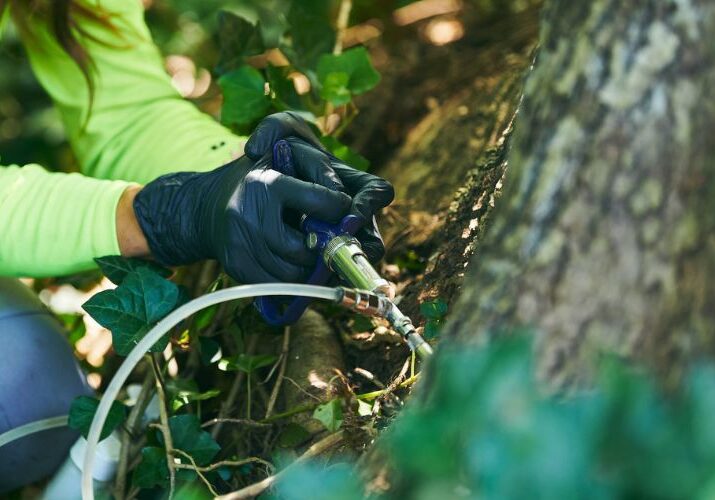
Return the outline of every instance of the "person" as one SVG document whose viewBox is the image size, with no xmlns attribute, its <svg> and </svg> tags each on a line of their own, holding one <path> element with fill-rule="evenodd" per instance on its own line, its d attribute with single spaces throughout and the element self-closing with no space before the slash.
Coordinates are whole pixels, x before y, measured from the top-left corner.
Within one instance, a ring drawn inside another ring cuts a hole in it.
<svg viewBox="0 0 715 500">
<path fill-rule="evenodd" d="M 392 201 L 393 189 L 385 180 L 350 168 L 325 151 L 309 126 L 296 114 L 286 112 L 266 117 L 246 142 L 180 97 L 163 68 L 162 60 L 143 18 L 143 8 L 139 0 L 0 0 L 0 15 L 16 24 L 36 77 L 52 99 L 60 115 L 82 173 L 50 173 L 38 165 L 0 166 L 0 419 L 0 433 L 40 419 L 66 414 L 74 397 L 90 393 L 67 345 L 51 317 L 27 288 L 13 278 L 65 275 L 93 268 L 96 256 L 117 255 L 151 258 L 170 266 L 216 258 L 230 276 L 242 283 L 305 281 L 316 258 L 305 246 L 301 233 L 286 221 L 285 212 L 304 213 L 334 222 L 349 212 L 359 216 L 365 224 L 357 235 L 370 259 L 379 259 L 385 250 L 373 215 Z M 76 435 L 68 429 L 45 431 L 0 448 L 0 494 L 49 475 L 63 460 Z M 270 150 L 278 139 L 288 139 L 296 162 L 297 177 L 288 177 L 271 169 Z"/>
</svg>

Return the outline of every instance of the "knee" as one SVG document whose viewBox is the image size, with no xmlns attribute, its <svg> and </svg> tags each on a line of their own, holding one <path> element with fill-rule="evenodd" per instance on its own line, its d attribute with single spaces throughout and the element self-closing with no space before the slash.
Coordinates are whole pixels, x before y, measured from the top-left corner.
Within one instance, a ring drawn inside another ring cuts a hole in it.
<svg viewBox="0 0 715 500">
<path fill-rule="evenodd" d="M 67 414 L 73 399 L 80 395 L 91 393 L 57 321 L 44 310 L 10 314 L 6 307 L 5 314 L 0 309 L 0 433 L 37 420 Z M 39 432 L 21 439 L 0 448 L 0 493 L 5 492 L 45 477 L 57 468 L 78 436 L 75 432 L 67 428 Z"/>
</svg>

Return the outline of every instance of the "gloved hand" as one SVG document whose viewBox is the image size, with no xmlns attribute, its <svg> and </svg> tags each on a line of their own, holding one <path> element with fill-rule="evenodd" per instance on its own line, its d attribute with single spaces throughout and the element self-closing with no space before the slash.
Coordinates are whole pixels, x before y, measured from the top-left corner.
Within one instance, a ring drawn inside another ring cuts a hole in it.
<svg viewBox="0 0 715 500">
<path fill-rule="evenodd" d="M 338 222 L 351 208 L 352 198 L 339 190 L 330 189 L 341 182 L 326 162 L 313 162 L 313 155 L 295 155 L 295 166 L 300 179 L 283 175 L 270 168 L 270 154 L 256 162 L 245 156 L 215 170 L 205 173 L 176 173 L 163 176 L 146 185 L 136 196 L 133 206 L 138 221 L 156 261 L 169 266 L 186 264 L 209 258 L 217 259 L 229 275 L 242 283 L 273 282 L 305 282 L 315 265 L 316 255 L 305 246 L 303 233 L 285 223 L 283 212 L 286 208 L 332 222 Z"/>
<path fill-rule="evenodd" d="M 391 184 L 382 178 L 351 168 L 329 153 L 322 145 L 307 123 L 297 114 L 290 112 L 282 112 L 268 116 L 258 125 L 245 147 L 246 155 L 257 161 L 270 153 L 274 144 L 281 139 L 286 139 L 290 144 L 295 161 L 308 165 L 320 166 L 317 172 L 323 172 L 327 175 L 320 175 L 315 182 L 346 193 L 352 197 L 350 213 L 358 216 L 366 223 L 356 235 L 370 261 L 377 262 L 384 256 L 385 248 L 374 216 L 378 211 L 391 203 L 394 198 L 394 190 Z M 337 178 L 326 174 L 334 172 Z"/>
</svg>

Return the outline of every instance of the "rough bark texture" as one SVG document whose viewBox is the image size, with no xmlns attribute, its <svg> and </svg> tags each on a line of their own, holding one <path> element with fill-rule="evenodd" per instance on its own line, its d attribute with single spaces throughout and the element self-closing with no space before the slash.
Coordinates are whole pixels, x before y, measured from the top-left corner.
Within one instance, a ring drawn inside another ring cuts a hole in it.
<svg viewBox="0 0 715 500">
<path fill-rule="evenodd" d="M 510 13 L 502 10 L 496 22 L 475 15 L 468 10 L 463 17 L 468 41 L 450 48 L 443 47 L 426 59 L 431 68 L 429 75 L 417 88 L 409 88 L 409 97 L 399 104 L 402 117 L 410 114 L 403 108 L 416 101 L 429 103 L 429 110 L 411 128 L 402 145 L 380 170 L 380 174 L 393 181 L 396 188 L 396 202 L 386 215 L 382 225 L 390 260 L 408 250 L 415 251 L 427 262 L 426 272 L 406 281 L 403 275 L 395 279 L 404 284 L 402 308 L 413 316 L 420 301 L 437 296 L 449 302 L 460 287 L 473 250 L 473 238 L 480 230 L 482 221 L 491 207 L 492 195 L 505 167 L 505 141 L 521 96 L 524 75 L 530 64 L 537 39 L 539 8 L 529 7 Z M 423 75 L 419 68 L 411 68 L 415 75 Z M 398 95 L 406 89 L 398 85 L 395 91 Z"/>
<path fill-rule="evenodd" d="M 477 250 L 446 334 L 463 342 L 519 328 L 530 328 L 539 334 L 541 373 L 558 382 L 572 382 L 588 375 L 589 359 L 604 350 L 645 359 L 673 375 L 680 361 L 697 352 L 713 352 L 715 319 L 715 182 L 715 6 L 710 0 L 643 0 L 631 2 L 555 0 L 549 3 L 543 19 L 540 52 L 527 84 L 513 140 L 503 197 L 498 201 L 491 224 Z"/>
</svg>

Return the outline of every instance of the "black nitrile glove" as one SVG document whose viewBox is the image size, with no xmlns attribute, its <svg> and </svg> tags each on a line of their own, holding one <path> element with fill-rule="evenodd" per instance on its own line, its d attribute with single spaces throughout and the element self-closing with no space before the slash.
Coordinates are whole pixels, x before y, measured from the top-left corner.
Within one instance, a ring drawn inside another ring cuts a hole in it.
<svg viewBox="0 0 715 500">
<path fill-rule="evenodd" d="M 332 189 L 338 177 L 324 164 L 297 155 L 294 162 L 300 179 L 286 176 L 271 169 L 270 154 L 256 162 L 245 156 L 213 171 L 205 173 L 177 173 L 165 175 L 146 185 L 137 195 L 134 202 L 136 216 L 156 260 L 165 265 L 174 266 L 211 258 L 218 260 L 230 276 L 243 283 L 271 282 L 305 282 L 315 265 L 316 255 L 305 246 L 303 233 L 285 223 L 283 211 L 287 209 L 333 222 L 339 221 L 351 208 L 352 198 L 345 193 Z"/>
<path fill-rule="evenodd" d="M 307 123 L 297 114 L 290 112 L 282 112 L 268 116 L 257 127 L 245 147 L 246 155 L 256 161 L 270 153 L 274 144 L 281 139 L 286 139 L 291 145 L 294 159 L 306 165 L 321 165 L 321 172 L 334 172 L 338 178 L 333 188 L 343 191 L 352 197 L 351 213 L 360 217 L 365 221 L 365 225 L 356 235 L 369 259 L 374 263 L 381 259 L 386 251 L 374 216 L 377 212 L 391 203 L 394 197 L 394 189 L 389 182 L 379 177 L 351 168 L 328 152 L 322 145 Z M 321 185 L 328 186 L 334 178 L 318 180 Z"/>
</svg>

